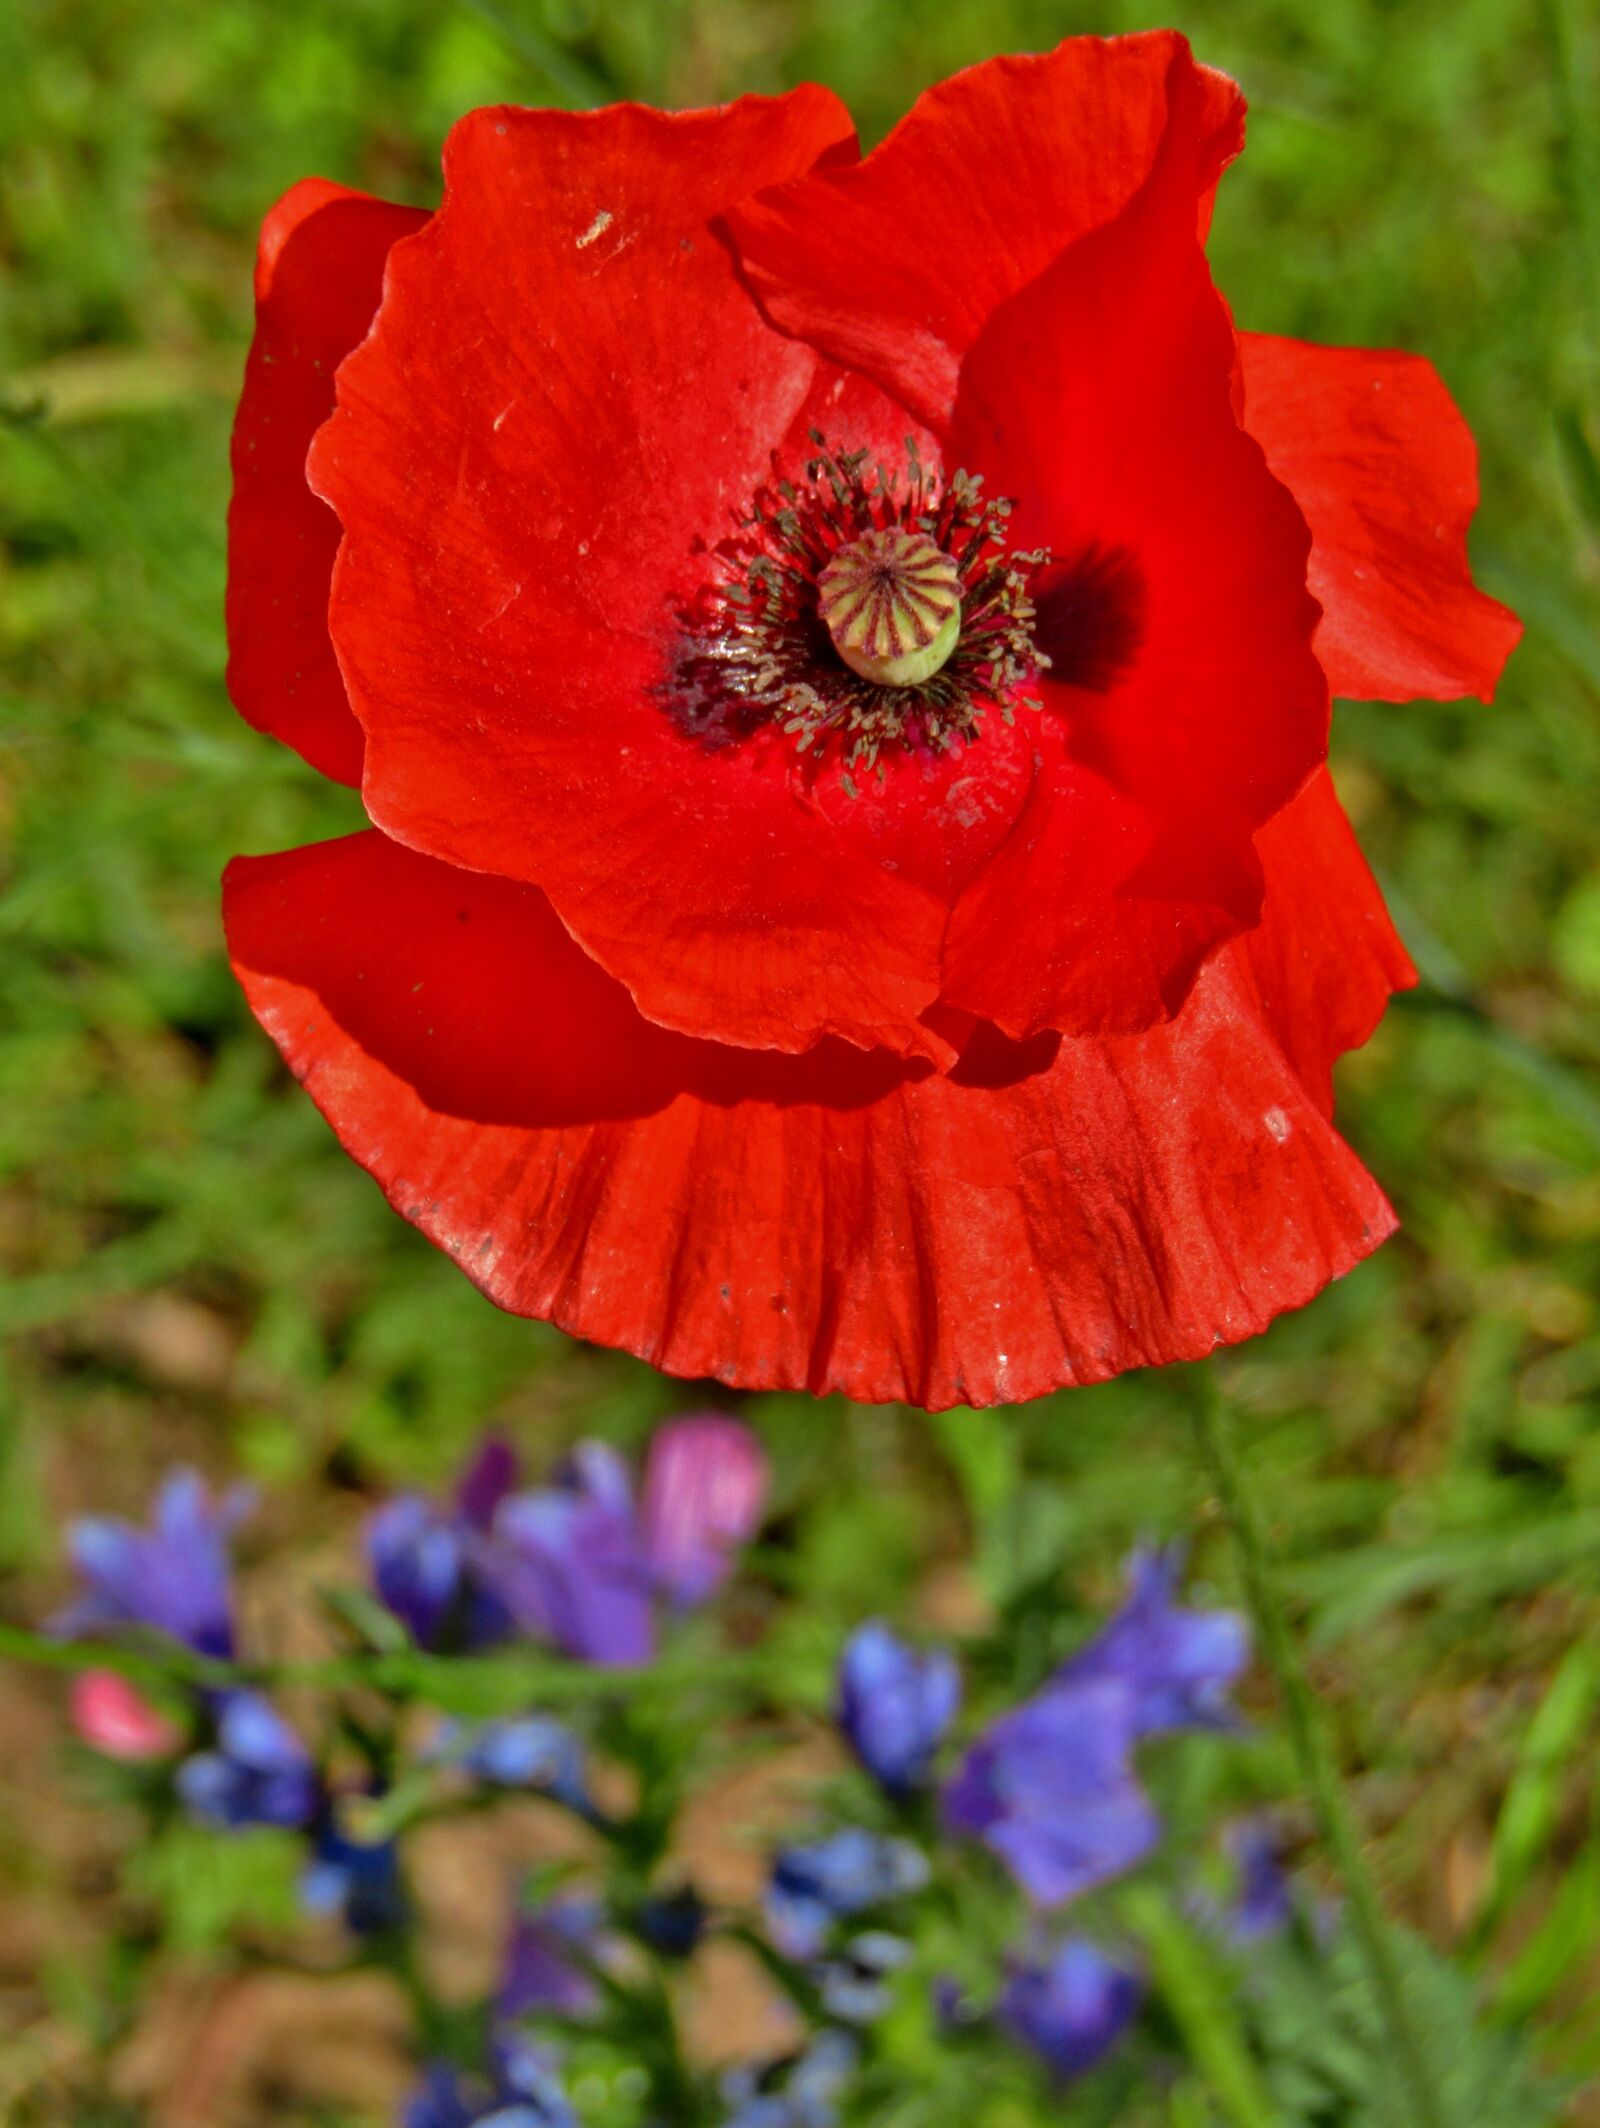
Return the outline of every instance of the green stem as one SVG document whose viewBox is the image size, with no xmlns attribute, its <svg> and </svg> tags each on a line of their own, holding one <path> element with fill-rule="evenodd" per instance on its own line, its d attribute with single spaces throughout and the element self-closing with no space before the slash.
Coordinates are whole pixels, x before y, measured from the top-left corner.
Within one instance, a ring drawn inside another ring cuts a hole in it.
<svg viewBox="0 0 1600 2128">
<path fill-rule="evenodd" d="M 712 1688 L 731 1698 L 761 1698 L 771 1690 L 772 1660 L 759 1650 L 671 1655 L 639 1668 L 597 1667 L 523 1648 L 478 1656 L 442 1656 L 411 1650 L 283 1662 L 229 1661 L 201 1656 L 174 1642 L 163 1646 L 151 1635 L 141 1645 L 69 1641 L 0 1619 L 0 1657 L 60 1670 L 109 1669 L 134 1681 L 187 1689 L 277 1689 L 366 1690 L 420 1700 L 460 1715 L 515 1713 L 539 1702 L 567 1705 L 627 1694 L 634 1699 L 681 1696 L 693 1688 Z"/>
<path fill-rule="evenodd" d="M 1445 2111 L 1412 2014 L 1395 1945 L 1361 1846 L 1319 1706 L 1295 1641 L 1280 1592 L 1272 1550 L 1240 1460 L 1232 1413 L 1209 1367 L 1192 1371 L 1193 1403 L 1201 1449 L 1235 1536 L 1247 1596 L 1264 1654 L 1282 1694 L 1292 1743 L 1325 1839 L 1335 1861 L 1347 1896 L 1354 1940 L 1365 1969 L 1369 1988 L 1418 2128 L 1447 2128 Z"/>
<path fill-rule="evenodd" d="M 1191 2063 L 1233 2128 L 1278 2128 L 1281 2117 L 1246 2042 L 1212 1957 L 1207 1957 L 1175 1904 L 1153 1884 L 1140 1882 L 1127 1887 L 1117 1901 L 1116 1911 L 1130 1926 L 1144 1950 L 1158 1992 L 1180 2032 Z"/>
</svg>

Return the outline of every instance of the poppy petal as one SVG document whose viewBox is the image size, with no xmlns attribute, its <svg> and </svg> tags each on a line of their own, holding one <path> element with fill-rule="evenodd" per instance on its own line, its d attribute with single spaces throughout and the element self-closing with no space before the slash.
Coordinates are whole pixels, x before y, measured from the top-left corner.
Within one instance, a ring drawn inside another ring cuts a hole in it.
<svg viewBox="0 0 1600 2128">
<path fill-rule="evenodd" d="M 1245 424 L 1298 502 L 1312 530 L 1309 585 L 1325 610 L 1315 643 L 1336 695 L 1396 701 L 1493 695 L 1503 666 L 1523 632 L 1515 614 L 1473 586 L 1466 534 L 1478 500 L 1477 453 L 1470 431 L 1432 365 L 1417 356 L 1394 352 L 1320 346 L 1268 335 L 1240 335 Z"/>
<path fill-rule="evenodd" d="M 1257 920 L 1262 888 L 1253 836 L 1325 756 L 1330 697 L 1311 642 L 1319 613 L 1305 586 L 1308 534 L 1299 510 L 1233 412 L 1234 332 L 1195 235 L 1188 157 L 1164 147 L 1144 192 L 1116 223 L 1085 238 L 993 316 L 965 362 L 948 451 L 1018 503 L 1010 523 L 1018 547 L 1048 549 L 1052 561 L 1036 577 L 1037 639 L 1051 661 L 1044 697 L 1042 766 L 1019 827 L 957 905 L 946 944 L 944 996 L 1022 1039 L 1047 1026 L 1067 1032 L 1127 1030 L 1174 1010 L 1208 949 Z"/>
<path fill-rule="evenodd" d="M 1418 975 L 1391 922 L 1380 891 L 1324 767 L 1262 832 L 1257 843 L 1271 885 L 1260 925 L 1235 942 L 1233 950 L 1248 974 L 1278 1041 L 1322 1114 L 1333 1114 L 1332 1064 L 1339 1056 L 1363 1044 L 1375 1029 L 1391 993 L 1414 986 Z"/>
<path fill-rule="evenodd" d="M 653 1028 L 569 938 L 536 888 L 454 871 L 370 833 L 277 856 L 235 860 L 224 886 L 230 951 L 253 1008 L 353 1156 L 379 1179 L 390 1199 L 498 1302 L 687 1376 L 930 1405 L 1008 1403 L 1140 1365 L 1194 1357 L 1254 1333 L 1375 1248 L 1395 1223 L 1380 1192 L 1316 1107 L 1265 1022 L 1233 948 L 1208 962 L 1178 1018 L 1135 1037 L 1010 1044 L 981 1032 L 951 1074 L 827 1042 L 803 1058 L 734 1051 Z"/>
<path fill-rule="evenodd" d="M 446 148 L 446 200 L 427 231 L 396 260 L 376 331 L 339 372 L 339 408 L 313 449 L 313 478 L 346 527 L 333 593 L 333 635 L 368 742 L 363 796 L 372 819 L 394 838 L 459 866 L 544 886 L 571 930 L 659 1024 L 755 1047 L 801 1051 L 826 1034 L 947 1060 L 950 1049 L 919 1020 L 936 996 L 938 945 L 948 904 L 924 865 L 887 861 L 869 824 L 831 818 L 789 736 L 771 724 L 736 745 L 681 716 L 684 609 L 713 573 L 707 543 L 727 537 L 781 448 L 798 449 L 840 376 L 762 321 L 707 220 L 752 186 L 837 149 L 849 120 L 822 90 L 705 113 L 481 111 L 460 123 Z M 895 451 L 911 420 L 875 388 L 854 384 L 848 397 L 858 440 Z M 976 827 L 984 854 L 1011 822 Z M 961 773 L 950 763 L 938 771 L 938 794 Z"/>
<path fill-rule="evenodd" d="M 840 162 L 734 208 L 728 218 L 749 283 L 773 321 L 837 361 L 864 372 L 938 428 L 951 412 L 960 360 L 997 308 L 1079 238 L 1117 218 L 1145 181 L 1163 145 L 1182 145 L 1190 169 L 1194 209 L 1203 234 L 1219 175 L 1242 147 L 1245 100 L 1227 76 L 1196 65 L 1181 34 L 1161 31 L 1117 38 L 1071 37 L 1047 55 L 997 57 L 930 88 L 881 144 L 859 164 Z"/>
<path fill-rule="evenodd" d="M 271 211 L 263 224 L 256 268 L 256 324 L 233 433 L 227 606 L 229 694 L 249 724 L 280 739 L 332 780 L 360 785 L 364 739 L 348 704 L 328 633 L 329 590 L 340 534 L 337 519 L 306 483 L 306 456 L 313 435 L 334 409 L 334 373 L 343 357 L 366 336 L 379 303 L 385 265 L 392 246 L 424 225 L 427 215 L 314 178 L 296 185 Z"/>
</svg>

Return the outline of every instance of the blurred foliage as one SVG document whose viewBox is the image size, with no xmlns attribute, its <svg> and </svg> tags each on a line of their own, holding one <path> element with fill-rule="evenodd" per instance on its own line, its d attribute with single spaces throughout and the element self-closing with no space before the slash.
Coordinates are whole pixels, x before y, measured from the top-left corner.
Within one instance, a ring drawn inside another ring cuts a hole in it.
<svg viewBox="0 0 1600 2128">
<path fill-rule="evenodd" d="M 438 1475 L 486 1420 L 551 1448 L 580 1427 L 629 1440 L 686 1393 L 639 1366 L 499 1315 L 387 1208 L 282 1073 L 242 1007 L 219 952 L 215 884 L 225 858 L 346 831 L 358 804 L 237 723 L 224 698 L 221 599 L 228 415 L 249 328 L 250 250 L 264 207 L 308 170 L 427 204 L 449 121 L 479 102 L 701 101 L 814 76 L 836 86 L 876 138 L 922 84 L 989 52 L 1148 23 L 1123 0 L 942 0 L 341 0 L 13 0 L 0 14 L 0 1045 L 0 1566 L 18 1614 L 35 1615 L 55 1590 L 54 1531 L 69 1507 L 133 1507 L 176 1452 L 253 1470 L 279 1488 L 273 1540 L 312 1552 L 381 1480 Z M 1539 2018 L 1553 2064 L 1600 2073 L 1592 2019 L 1600 1930 L 1594 1675 L 1573 1656 L 1600 1622 L 1600 409 L 1600 21 L 1573 0 L 1184 0 L 1164 12 L 1251 95 L 1250 150 L 1222 188 L 1212 258 L 1242 324 L 1335 341 L 1404 346 L 1431 356 L 1459 397 L 1484 451 L 1479 575 L 1529 627 L 1497 704 L 1344 705 L 1335 726 L 1338 779 L 1427 980 L 1341 1078 L 1342 1125 L 1397 1201 L 1405 1232 L 1352 1278 L 1228 1363 L 1263 1498 L 1283 1544 L 1388 1888 L 1420 1933 L 1472 1965 L 1507 2019 Z M 765 1629 L 818 1689 L 841 1628 L 872 1609 L 961 1620 L 1007 1609 L 1008 1693 L 1038 1677 L 1133 1533 L 1198 1528 L 1201 1575 L 1226 1580 L 1174 1380 L 1142 1376 L 1012 1413 L 943 1418 L 753 1399 L 779 1468 L 779 1517 L 763 1560 Z M 36 1830 L 53 1808 L 45 1756 L 0 1769 L 0 1901 L 68 1904 L 73 1868 Z M 42 1957 L 40 1979 L 6 1969 L 23 2021 L 87 2017 L 81 1972 Z M 1269 1731 L 1248 1763 L 1263 1796 L 1292 1794 L 1292 1771 Z M 73 2119 L 122 2120 L 112 2101 L 85 2097 Z"/>
</svg>

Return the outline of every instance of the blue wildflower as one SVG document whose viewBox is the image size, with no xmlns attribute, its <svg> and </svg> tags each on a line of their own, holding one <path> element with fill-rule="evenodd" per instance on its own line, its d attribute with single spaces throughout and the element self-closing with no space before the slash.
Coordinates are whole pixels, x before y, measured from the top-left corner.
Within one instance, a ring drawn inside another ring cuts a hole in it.
<svg viewBox="0 0 1600 2128">
<path fill-rule="evenodd" d="M 834 2128 L 841 2098 L 858 2061 L 857 2043 L 846 2033 L 824 2030 L 797 2056 L 759 2068 L 742 2067 L 728 2073 L 721 2082 L 722 2095 L 731 2108 L 725 2128 Z"/>
<path fill-rule="evenodd" d="M 921 1851 L 906 1841 L 851 1827 L 811 1844 L 784 1849 L 774 1859 L 766 1902 L 768 1922 L 775 1943 L 787 1956 L 801 1961 L 816 1958 L 826 1947 L 835 1923 L 919 1890 L 928 1882 L 929 1866 Z"/>
<path fill-rule="evenodd" d="M 317 1815 L 321 1799 L 320 1783 L 311 1757 L 296 1733 L 268 1701 L 255 1693 L 229 1692 L 218 1702 L 216 1746 L 185 1759 L 175 1776 L 179 1793 L 192 1815 L 203 1823 L 234 1829 L 256 1825 L 302 1828 Z"/>
<path fill-rule="evenodd" d="M 585 1751 L 579 1736 L 559 1720 L 539 1713 L 488 1721 L 465 1727 L 449 1726 L 433 1747 L 433 1754 L 491 1787 L 528 1790 L 548 1795 L 583 1816 L 591 1816 L 593 1808 L 587 1792 Z"/>
<path fill-rule="evenodd" d="M 1184 1564 L 1181 1547 L 1137 1551 L 1130 1562 L 1128 1599 L 1103 1630 L 1056 1674 L 1060 1684 L 1115 1678 L 1128 1684 L 1135 1694 L 1135 1732 L 1140 1736 L 1189 1727 L 1218 1728 L 1233 1726 L 1238 1719 L 1226 1696 L 1248 1665 L 1251 1644 L 1246 1621 L 1236 1611 L 1187 1609 L 1172 1602 Z"/>
<path fill-rule="evenodd" d="M 1125 1683 L 1109 1680 L 1052 1685 L 992 1725 L 976 1740 L 942 1794 L 944 1820 L 952 1831 L 980 1839 L 1002 1858 L 1029 1898 L 1040 1907 L 1054 1907 L 1123 1872 L 1149 1852 L 1159 1837 L 1160 1821 L 1131 1767 L 1131 1748 L 1136 1734 L 1134 1694 Z"/>
<path fill-rule="evenodd" d="M 1043 1962 L 1018 1971 L 1005 1987 L 999 2007 L 1000 2019 L 1018 2041 L 1040 2057 L 1059 2078 L 1068 2079 L 1082 2075 L 1097 2064 L 1121 2038 L 1136 2014 L 1143 1993 L 1139 1978 L 1082 1938 L 1068 1937 Z"/>
<path fill-rule="evenodd" d="M 810 1970 L 827 2014 L 845 2024 L 865 2026 L 885 2016 L 892 2003 L 892 1977 L 910 1961 L 913 1947 L 904 1939 L 884 1930 L 867 1930 L 850 1937 L 839 1954 L 816 1963 Z"/>
<path fill-rule="evenodd" d="M 519 1913 L 512 1928 L 492 2012 L 487 2067 L 473 2074 L 438 2062 L 430 2066 L 402 2112 L 403 2128 L 577 2128 L 577 2118 L 563 2090 L 548 2049 L 517 2029 L 518 2021 L 541 2012 L 560 2018 L 586 2016 L 597 2006 L 598 1991 L 589 1968 L 601 1951 L 602 1910 L 597 1899 L 571 1894 Z"/>
<path fill-rule="evenodd" d="M 757 1528 L 765 1497 L 768 1467 L 758 1441 L 741 1423 L 718 1413 L 691 1415 L 661 1428 L 650 1445 L 642 1510 L 636 1505 L 627 1465 L 609 1445 L 586 1441 L 573 1450 L 552 1485 L 497 1501 L 491 1528 L 474 1530 L 464 1546 L 471 1567 L 514 1624 L 580 1661 L 628 1667 L 651 1660 L 656 1646 L 655 1601 L 662 1596 L 681 1608 L 705 1599 L 727 1578 L 734 1548 Z M 437 1559 L 426 1561 L 428 1586 L 447 1579 L 452 1557 L 431 1529 Z"/>
<path fill-rule="evenodd" d="M 137 1625 L 156 1629 L 204 1656 L 227 1660 L 234 1652 L 229 1541 L 233 1530 L 249 1511 L 251 1495 L 242 1488 L 214 1500 L 200 1476 L 184 1468 L 169 1475 L 158 1490 L 147 1530 L 113 1517 L 82 1517 L 68 1526 L 68 1551 L 87 1588 L 78 1601 L 54 1622 L 54 1631 L 82 1637 Z"/>
<path fill-rule="evenodd" d="M 1242 1950 L 1283 1932 L 1294 1918 L 1294 1904 L 1290 1881 L 1282 1866 L 1280 1843 L 1269 1823 L 1261 1817 L 1250 1817 L 1230 1826 L 1223 1839 L 1235 1870 L 1233 1897 L 1224 1904 L 1206 1895 L 1195 1902 L 1198 1917 Z"/>
<path fill-rule="evenodd" d="M 354 1837 L 341 1825 L 337 1810 L 329 1810 L 318 1825 L 311 1857 L 299 1879 L 302 1905 L 313 1914 L 338 1915 L 357 1936 L 385 1935 L 403 1926 L 410 1916 L 396 1843 L 391 1839 L 364 1841 Z"/>
<path fill-rule="evenodd" d="M 426 2069 L 420 2082 L 403 2103 L 400 2116 L 402 2128 L 470 2128 L 485 2116 L 483 2105 L 473 2103 L 478 2094 L 471 2092 L 463 2074 L 448 2064 L 434 2063 Z"/>
<path fill-rule="evenodd" d="M 543 2012 L 558 2017 L 586 2016 L 596 2005 L 599 1993 L 588 1968 L 601 1949 L 602 1912 L 598 1901 L 585 1896 L 565 1896 L 517 1915 L 507 1946 L 500 1985 L 492 2007 L 487 2067 L 477 2073 L 439 2063 L 431 2064 L 401 2113 L 403 2128 L 577 2128 L 577 2118 L 561 2086 L 549 2050 L 517 2029 L 518 2020 Z"/>
<path fill-rule="evenodd" d="M 401 2111 L 402 2128 L 577 2128 L 577 2117 L 552 2068 L 530 2048 L 499 2049 L 491 2073 L 477 2077 L 445 2064 L 431 2064 Z"/>
<path fill-rule="evenodd" d="M 960 1700 L 960 1678 L 954 1659 L 942 1650 L 920 1653 L 898 1638 L 886 1624 L 874 1620 L 858 1628 L 846 1645 L 839 1669 L 837 1712 L 839 1724 L 864 1767 L 891 1794 L 904 1794 L 926 1779 L 935 1752 L 955 1716 Z"/>
<path fill-rule="evenodd" d="M 459 1480 L 453 1502 L 442 1506 L 419 1494 L 402 1494 L 375 1511 L 367 1523 L 366 1550 L 374 1587 L 382 1603 L 405 1625 L 419 1646 L 479 1649 L 507 1638 L 513 1623 L 500 1597 L 477 1569 L 472 1555 L 475 1540 L 489 1533 L 499 1506 L 516 1480 L 515 1454 L 506 1442 L 491 1435 L 482 1443 Z"/>
<path fill-rule="evenodd" d="M 494 1589 L 520 1627 L 549 1641 L 575 1659 L 600 1665 L 635 1665 L 650 1660 L 656 1643 L 651 1601 L 652 1577 L 634 1510 L 627 1468 L 611 1448 L 591 1441 L 574 1450 L 556 1486 L 511 1497 L 498 1510 L 493 1540 L 479 1553 Z"/>
</svg>

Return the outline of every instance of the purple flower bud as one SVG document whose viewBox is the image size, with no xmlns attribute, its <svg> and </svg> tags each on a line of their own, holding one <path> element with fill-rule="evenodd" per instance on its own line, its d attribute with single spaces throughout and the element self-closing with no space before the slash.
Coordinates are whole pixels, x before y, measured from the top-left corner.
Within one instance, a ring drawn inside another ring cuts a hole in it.
<svg viewBox="0 0 1600 2128">
<path fill-rule="evenodd" d="M 836 1922 L 920 1890 L 929 1879 L 929 1864 L 920 1850 L 904 1840 L 890 1838 L 859 1828 L 849 1828 L 807 1845 L 784 1849 L 774 1859 L 766 1904 L 768 1923 L 774 1942 L 788 1957 L 802 1961 L 816 1958 L 826 1946 Z"/>
<path fill-rule="evenodd" d="M 651 1442 L 646 1467 L 642 1517 L 645 1549 L 656 1584 L 675 1603 L 685 1607 L 705 1601 L 729 1577 L 734 1551 L 750 1540 L 760 1526 L 770 1477 L 765 1452 L 750 1429 L 731 1417 L 709 1411 L 676 1419 L 659 1429 Z"/>
<path fill-rule="evenodd" d="M 1129 1597 L 1103 1630 L 1056 1674 L 1059 1683 L 1118 1678 L 1134 1688 L 1136 1733 L 1141 1736 L 1188 1727 L 1227 1728 L 1238 1722 L 1226 1696 L 1249 1663 L 1250 1642 L 1247 1624 L 1239 1613 L 1181 1608 L 1172 1602 L 1183 1566 L 1180 1547 L 1136 1552 L 1129 1565 Z"/>
<path fill-rule="evenodd" d="M 588 1442 L 573 1453 L 556 1487 L 513 1496 L 500 1505 L 492 1535 L 475 1548 L 474 1559 L 518 1626 L 549 1641 L 573 1658 L 599 1665 L 630 1666 L 650 1660 L 655 1644 L 650 1572 L 639 1534 L 626 1467 L 610 1448 Z"/>
<path fill-rule="evenodd" d="M 1040 1907 L 1056 1907 L 1129 1868 L 1151 1850 L 1160 1834 L 1160 1820 L 1134 1774 L 1130 1754 L 1136 1732 L 1134 1695 L 1125 1682 L 1055 1683 L 989 1727 L 976 1741 L 942 1794 L 944 1819 L 951 1831 L 980 1839 L 999 1855 L 1029 1898 Z"/>
<path fill-rule="evenodd" d="M 626 1460 L 610 1443 L 587 1439 L 574 1445 L 566 1454 L 556 1474 L 556 1487 L 605 1509 L 630 1523 L 635 1519 L 633 1484 Z"/>
<path fill-rule="evenodd" d="M 1258 1817 L 1243 1820 L 1228 1829 L 1224 1840 L 1238 1872 L 1234 1899 L 1221 1918 L 1225 1932 L 1236 1945 L 1244 1948 L 1280 1934 L 1291 1923 L 1294 1909 L 1290 1882 L 1282 1866 L 1280 1845 L 1269 1823 Z"/>
<path fill-rule="evenodd" d="M 959 1705 L 961 1686 L 956 1663 L 946 1651 L 918 1653 L 879 1621 L 861 1626 L 847 1644 L 839 1669 L 837 1717 L 843 1731 L 865 1768 L 891 1793 L 905 1793 L 922 1782 Z"/>
<path fill-rule="evenodd" d="M 1081 1938 L 1068 1937 L 1044 1963 L 1025 1968 L 1013 1976 L 1000 1999 L 1000 2018 L 1016 2039 L 1040 2057 L 1060 2079 L 1076 2078 L 1094 2067 L 1119 2040 L 1135 2016 L 1143 1993 L 1140 1979 Z"/>
<path fill-rule="evenodd" d="M 497 2018 L 508 2023 L 543 2010 L 561 2017 L 587 2017 L 598 2006 L 599 1994 L 591 1969 L 602 1951 L 603 1912 L 598 1899 L 575 1894 L 550 1899 L 536 1909 L 519 1913 L 512 1929 L 495 2008 Z"/>
<path fill-rule="evenodd" d="M 191 1756 L 177 1769 L 177 1788 L 190 1813 L 203 1823 L 233 1829 L 255 1825 L 302 1827 L 316 1817 L 321 1801 L 320 1785 L 311 1757 L 295 1732 L 267 1700 L 253 1692 L 228 1693 L 219 1704 L 216 1748 Z"/>
<path fill-rule="evenodd" d="M 381 1602 L 404 1624 L 420 1647 L 434 1646 L 455 1604 L 463 1579 L 466 1543 L 453 1521 L 421 1494 L 404 1494 L 386 1503 L 368 1519 L 365 1542 L 372 1583 Z"/>
<path fill-rule="evenodd" d="M 515 1449 L 503 1436 L 491 1433 L 484 1436 L 457 1482 L 455 1503 L 458 1515 L 469 1527 L 482 1531 L 490 1529 L 501 1502 L 514 1490 L 518 1474 L 518 1461 Z"/>
<path fill-rule="evenodd" d="M 474 1649 L 493 1645 L 508 1636 L 512 1622 L 503 1603 L 478 1572 L 473 1555 L 473 1539 L 487 1533 L 515 1477 L 515 1452 L 496 1435 L 485 1439 L 459 1480 L 453 1505 L 439 1505 L 418 1494 L 402 1494 L 376 1511 L 367 1522 L 366 1547 L 373 1585 L 381 1601 L 406 1626 L 420 1647 L 433 1648 L 445 1645 Z"/>
<path fill-rule="evenodd" d="M 169 1475 L 158 1490 L 148 1530 L 111 1516 L 82 1518 L 69 1525 L 68 1546 L 75 1566 L 86 1587 L 78 1602 L 53 1622 L 55 1632 L 83 1638 L 132 1626 L 152 1627 L 205 1656 L 228 1660 L 234 1652 L 229 1541 L 233 1530 L 249 1511 L 251 1495 L 240 1488 L 215 1501 L 199 1475 L 184 1468 Z"/>
</svg>

